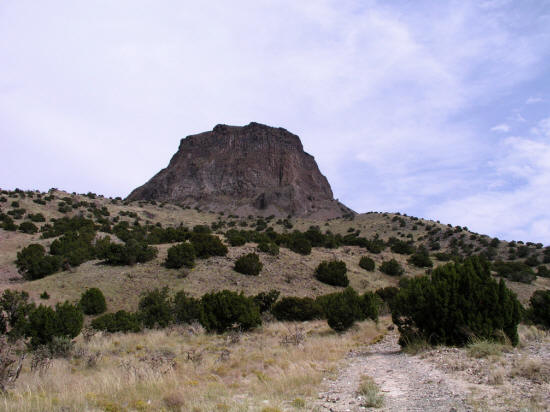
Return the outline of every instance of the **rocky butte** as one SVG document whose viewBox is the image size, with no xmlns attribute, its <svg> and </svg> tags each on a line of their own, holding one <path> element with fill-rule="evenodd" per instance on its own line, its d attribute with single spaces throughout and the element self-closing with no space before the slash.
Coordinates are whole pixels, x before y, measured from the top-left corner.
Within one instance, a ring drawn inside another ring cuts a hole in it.
<svg viewBox="0 0 550 412">
<path fill-rule="evenodd" d="M 343 216 L 354 212 L 333 198 L 333 194 L 327 179 L 321 174 L 313 156 L 305 152 L 299 137 L 282 128 L 276 128 L 256 123 L 251 123 L 245 126 L 216 125 L 212 131 L 189 136 L 181 140 L 179 148 L 167 167 L 159 172 L 145 184 L 137 188 L 128 196 L 128 200 L 152 200 L 179 204 L 183 206 L 218 212 L 226 212 L 241 216 L 254 215 L 285 217 L 289 215 L 317 219 L 329 219 Z"/>
</svg>

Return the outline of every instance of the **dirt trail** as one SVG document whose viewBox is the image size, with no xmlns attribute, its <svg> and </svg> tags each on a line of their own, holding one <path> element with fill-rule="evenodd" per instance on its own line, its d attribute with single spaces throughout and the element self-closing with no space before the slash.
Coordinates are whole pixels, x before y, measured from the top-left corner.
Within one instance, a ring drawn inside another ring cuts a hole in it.
<svg viewBox="0 0 550 412">
<path fill-rule="evenodd" d="M 458 382 L 452 380 L 429 363 L 417 357 L 403 354 L 399 352 L 400 348 L 397 342 L 397 334 L 393 333 L 386 336 L 381 342 L 367 347 L 365 351 L 350 353 L 348 365 L 342 370 L 336 380 L 326 382 L 326 392 L 320 393 L 317 410 L 338 412 L 374 410 L 381 411 L 430 411 L 455 412 L 472 410 L 465 403 L 466 392 Z M 361 406 L 362 400 L 356 393 L 362 375 L 370 375 L 379 386 L 384 397 L 384 404 L 382 408 L 372 409 Z"/>
</svg>

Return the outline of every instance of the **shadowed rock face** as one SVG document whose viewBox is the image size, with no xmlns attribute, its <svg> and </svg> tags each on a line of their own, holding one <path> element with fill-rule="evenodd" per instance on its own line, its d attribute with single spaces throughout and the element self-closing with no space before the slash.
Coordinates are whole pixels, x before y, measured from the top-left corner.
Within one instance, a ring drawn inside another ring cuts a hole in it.
<svg viewBox="0 0 550 412">
<path fill-rule="evenodd" d="M 243 127 L 218 125 L 211 131 L 189 136 L 181 140 L 178 151 L 172 158 L 167 168 L 163 169 L 144 185 L 137 188 L 128 196 L 128 200 L 152 200 L 176 203 L 205 210 L 230 212 L 239 215 L 307 216 L 317 218 L 335 218 L 352 211 L 335 200 L 327 179 L 321 174 L 313 157 L 304 151 L 299 137 L 281 128 L 275 128 L 255 123 Z"/>
</svg>

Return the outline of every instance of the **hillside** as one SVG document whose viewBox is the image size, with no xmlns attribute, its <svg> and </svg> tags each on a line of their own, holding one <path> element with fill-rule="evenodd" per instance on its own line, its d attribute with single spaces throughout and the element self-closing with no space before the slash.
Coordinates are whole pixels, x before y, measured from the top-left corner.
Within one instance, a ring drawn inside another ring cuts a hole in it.
<svg viewBox="0 0 550 412">
<path fill-rule="evenodd" d="M 277 288 L 283 295 L 316 296 L 340 289 L 323 283 L 314 278 L 314 270 L 321 261 L 338 259 L 346 263 L 351 286 L 360 292 L 398 284 L 399 277 L 386 275 L 380 271 L 380 264 L 393 258 L 405 268 L 405 277 L 423 274 L 427 270 L 408 263 L 411 254 L 394 253 L 389 246 L 379 253 L 372 253 L 360 246 L 344 245 L 337 248 L 314 247 L 309 255 L 301 255 L 281 246 L 278 257 L 259 252 L 264 267 L 258 277 L 242 275 L 233 269 L 235 260 L 241 255 L 255 251 L 258 244 L 250 243 L 241 246 L 229 247 L 228 255 L 197 260 L 194 269 L 167 269 L 163 265 L 170 244 L 154 244 L 159 252 L 155 260 L 131 266 L 112 266 L 101 264 L 100 260 L 90 260 L 76 267 L 34 281 L 24 281 L 14 264 L 19 250 L 32 243 L 38 243 L 48 247 L 55 238 L 42 239 L 40 232 L 30 234 L 0 229 L 0 287 L 26 290 L 36 302 L 42 292 L 47 291 L 51 296 L 48 304 L 66 300 L 76 300 L 87 287 L 98 287 L 105 293 L 110 310 L 135 308 L 141 293 L 156 287 L 168 286 L 173 290 L 184 290 L 191 295 L 198 296 L 213 290 L 229 289 L 250 294 Z M 523 261 L 527 258 L 536 259 L 541 266 L 547 250 L 540 245 L 501 241 L 495 247 L 491 247 L 491 238 L 473 233 L 463 228 L 391 213 L 370 213 L 324 221 L 299 218 L 281 219 L 263 219 L 252 216 L 239 217 L 220 213 L 204 212 L 172 204 L 140 201 L 129 202 L 92 195 L 79 195 L 53 190 L 48 193 L 26 192 L 2 192 L 1 213 L 20 219 L 13 219 L 16 225 L 29 220 L 29 215 L 43 214 L 45 222 L 34 222 L 38 229 L 64 216 L 82 216 L 93 219 L 99 226 L 125 221 L 133 225 L 136 219 L 143 225 L 147 224 L 168 227 L 207 225 L 216 227 L 215 233 L 227 243 L 224 233 L 231 229 L 256 230 L 258 222 L 266 222 L 263 232 L 271 228 L 278 233 L 289 233 L 295 230 L 306 231 L 312 226 L 318 226 L 321 232 L 327 231 L 344 236 L 352 234 L 369 239 L 377 237 L 384 241 L 394 238 L 409 241 L 414 248 L 423 245 L 428 249 L 435 266 L 446 262 L 437 258 L 437 253 L 457 254 L 462 256 L 491 252 L 491 259 L 509 261 L 511 250 L 517 255 L 513 261 Z M 550 288 L 550 278 L 538 276 L 530 284 L 506 280 L 525 305 L 534 290 Z M 371 273 L 359 267 L 359 258 L 369 256 L 376 262 L 376 269 Z M 116 239 L 114 234 L 99 232 L 97 236 L 109 236 Z"/>
</svg>

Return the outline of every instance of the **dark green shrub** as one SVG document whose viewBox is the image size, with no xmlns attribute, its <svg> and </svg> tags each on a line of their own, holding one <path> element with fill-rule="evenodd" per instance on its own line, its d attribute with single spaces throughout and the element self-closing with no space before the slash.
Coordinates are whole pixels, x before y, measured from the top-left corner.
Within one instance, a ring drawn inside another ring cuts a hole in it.
<svg viewBox="0 0 550 412">
<path fill-rule="evenodd" d="M 532 268 L 521 262 L 505 262 L 499 261 L 493 263 L 492 267 L 497 273 L 497 275 L 508 279 L 513 281 L 525 283 L 529 284 L 537 278 Z"/>
<path fill-rule="evenodd" d="M 375 263 L 373 259 L 369 257 L 365 256 L 364 256 L 360 259 L 359 264 L 359 266 L 364 269 L 371 272 L 375 270 Z"/>
<path fill-rule="evenodd" d="M 105 312 L 107 308 L 106 301 L 104 296 L 100 289 L 96 288 L 90 288 L 85 291 L 81 296 L 80 302 L 80 306 L 85 315 L 95 315 L 100 314 Z"/>
<path fill-rule="evenodd" d="M 214 331 L 221 333 L 233 328 L 238 328 L 242 330 L 248 330 L 260 325 L 261 321 L 259 309 L 253 299 L 232 291 L 224 290 L 225 291 L 211 293 L 203 295 L 201 301 L 202 305 L 201 324 L 209 331 Z"/>
<path fill-rule="evenodd" d="M 529 247 L 524 245 L 517 247 L 517 255 L 519 258 L 523 258 L 527 257 L 530 253 L 531 251 Z"/>
<path fill-rule="evenodd" d="M 278 298 L 280 294 L 280 292 L 276 290 L 271 290 L 268 292 L 261 292 L 254 296 L 253 298 L 255 302 L 258 306 L 261 314 L 270 310 Z"/>
<path fill-rule="evenodd" d="M 258 250 L 262 252 L 267 253 L 273 256 L 275 256 L 279 255 L 279 248 L 277 244 L 273 242 L 267 242 L 263 241 L 265 242 L 260 242 L 258 245 Z"/>
<path fill-rule="evenodd" d="M 386 303 L 390 304 L 393 299 L 397 294 L 399 290 L 397 287 L 393 287 L 391 286 L 389 287 L 381 288 L 377 290 L 375 292 L 381 299 L 383 301 Z"/>
<path fill-rule="evenodd" d="M 324 283 L 335 286 L 341 286 L 345 287 L 349 285 L 349 280 L 346 274 L 347 272 L 347 268 L 344 261 L 339 261 L 335 260 L 333 261 L 324 261 L 320 263 L 316 270 L 315 275 L 316 279 Z"/>
<path fill-rule="evenodd" d="M 202 305 L 200 299 L 198 299 L 188 296 L 184 291 L 180 291 L 175 295 L 174 300 L 174 321 L 180 324 L 185 323 L 189 324 L 195 321 L 200 321 L 201 317 L 202 309 Z"/>
<path fill-rule="evenodd" d="M 197 234 L 209 234 L 212 232 L 209 226 L 205 225 L 197 225 L 193 227 L 193 232 Z"/>
<path fill-rule="evenodd" d="M 39 346 L 48 344 L 56 334 L 56 313 L 52 307 L 40 305 L 30 312 L 27 325 L 26 326 L 26 331 L 25 335 L 30 338 L 30 345 L 35 348 Z"/>
<path fill-rule="evenodd" d="M 33 234 L 37 232 L 38 230 L 38 228 L 34 223 L 27 221 L 23 222 L 19 225 L 19 231 L 20 231 L 27 234 Z"/>
<path fill-rule="evenodd" d="M 18 269 L 23 275 L 27 279 L 31 280 L 38 279 L 56 272 L 60 270 L 62 260 L 59 257 L 55 256 L 46 255 L 44 247 L 39 244 L 31 244 L 17 253 L 16 265 Z"/>
<path fill-rule="evenodd" d="M 38 213 L 34 214 L 28 214 L 28 218 L 33 222 L 45 222 L 46 220 L 43 214 L 41 213 Z"/>
<path fill-rule="evenodd" d="M 138 307 L 138 315 L 144 326 L 148 328 L 162 328 L 167 326 L 173 321 L 173 305 L 172 301 L 169 297 L 169 291 L 167 287 L 160 289 L 156 289 L 148 292 L 140 299 Z"/>
<path fill-rule="evenodd" d="M 51 243 L 50 252 L 52 255 L 61 257 L 63 262 L 67 262 L 70 266 L 75 267 L 89 260 L 93 259 L 95 255 L 95 251 L 94 247 L 91 243 L 95 235 L 95 232 L 68 232 Z"/>
<path fill-rule="evenodd" d="M 391 303 L 392 319 L 401 333 L 400 344 L 404 345 L 418 338 L 422 338 L 433 344 L 464 345 L 474 337 L 482 339 L 496 339 L 502 330 L 515 346 L 518 341 L 517 328 L 522 312 L 521 306 L 514 293 L 507 288 L 502 280 L 498 283 L 491 277 L 489 263 L 477 257 L 466 258 L 464 264 L 451 263 L 434 269 L 431 275 L 409 279 L 402 287 Z"/>
<path fill-rule="evenodd" d="M 76 337 L 80 332 L 82 328 L 84 318 L 81 309 L 67 301 L 62 304 L 56 304 L 55 309 L 56 314 L 57 330 L 56 336 L 65 336 L 71 338 Z"/>
<path fill-rule="evenodd" d="M 55 305 L 55 311 L 53 308 L 41 305 L 30 311 L 25 335 L 30 338 L 30 345 L 35 348 L 41 345 L 47 345 L 52 341 L 54 337 L 66 337 L 71 339 L 77 336 L 81 331 L 83 324 L 83 316 L 82 311 L 78 307 L 67 302 Z"/>
<path fill-rule="evenodd" d="M 300 236 L 295 236 L 290 240 L 289 247 L 293 252 L 303 255 L 308 255 L 311 253 L 311 249 L 312 247 L 310 241 L 302 235 Z"/>
<path fill-rule="evenodd" d="M 105 263 L 112 265 L 133 265 L 137 263 L 144 263 L 153 259 L 157 256 L 158 251 L 156 248 L 149 246 L 144 242 L 133 239 L 129 239 L 125 244 L 119 244 L 111 243 L 107 253 Z"/>
<path fill-rule="evenodd" d="M 380 307 L 382 304 L 382 300 L 376 293 L 372 292 L 366 292 L 360 296 L 360 303 L 363 315 L 363 319 L 368 318 L 377 321 Z"/>
<path fill-rule="evenodd" d="M 93 329 L 105 331 L 110 333 L 121 332 L 139 332 L 142 328 L 138 315 L 134 313 L 130 313 L 123 310 L 114 313 L 106 314 L 96 318 L 91 322 L 91 326 Z"/>
<path fill-rule="evenodd" d="M 399 240 L 395 238 L 391 238 L 393 239 L 390 239 L 391 248 L 392 252 L 402 254 L 411 254 L 415 252 L 415 249 L 413 245 L 405 241 Z"/>
<path fill-rule="evenodd" d="M 191 238 L 191 242 L 195 250 L 197 258 L 208 258 L 212 256 L 223 256 L 227 255 L 228 249 L 217 236 L 209 234 L 199 233 L 194 233 Z"/>
<path fill-rule="evenodd" d="M 59 236 L 69 232 L 92 233 L 95 235 L 95 225 L 93 220 L 87 219 L 81 216 L 76 216 L 74 217 L 65 217 L 58 219 L 52 219 L 53 226 L 49 224 L 45 225 L 41 228 L 42 236 L 44 238 L 50 238 Z"/>
<path fill-rule="evenodd" d="M 315 319 L 322 319 L 324 316 L 322 306 L 314 300 L 308 297 L 301 298 L 297 297 L 284 297 L 274 304 L 271 311 L 278 321 L 307 321 Z"/>
<path fill-rule="evenodd" d="M 451 254 L 443 252 L 439 252 L 434 255 L 439 261 L 447 261 L 451 260 L 452 256 Z"/>
<path fill-rule="evenodd" d="M 50 296 L 47 292 L 48 291 L 44 291 L 44 292 L 40 294 L 40 299 L 47 300 L 51 297 Z"/>
<path fill-rule="evenodd" d="M 433 263 L 429 256 L 427 249 L 422 246 L 418 248 L 416 252 L 412 254 L 408 261 L 412 265 L 422 268 L 429 267 L 429 268 L 433 267 Z"/>
<path fill-rule="evenodd" d="M 165 261 L 165 266 L 168 268 L 173 268 L 178 269 L 184 266 L 190 268 L 194 267 L 195 261 L 195 251 L 193 245 L 190 243 L 187 242 L 172 246 L 168 249 L 167 257 Z"/>
<path fill-rule="evenodd" d="M 402 266 L 394 259 L 392 259 L 388 261 L 385 261 L 380 265 L 380 269 L 382 272 L 391 276 L 399 276 L 403 274 L 404 270 Z"/>
<path fill-rule="evenodd" d="M 5 289 L 0 297 L 0 334 L 7 334 L 9 339 L 16 340 L 24 335 L 26 328 L 28 315 L 33 309 L 35 305 L 28 303 L 29 295 L 25 292 L 13 291 L 9 289 Z"/>
<path fill-rule="evenodd" d="M 530 255 L 529 257 L 525 259 L 524 263 L 529 266 L 532 267 L 538 266 L 541 262 L 539 260 L 536 255 Z"/>
<path fill-rule="evenodd" d="M 530 299 L 531 308 L 529 310 L 529 316 L 535 324 L 540 324 L 550 329 L 550 290 L 538 290 L 533 293 Z"/>
<path fill-rule="evenodd" d="M 16 231 L 18 227 L 10 216 L 6 215 L 2 215 L 0 212 L 0 215 L 2 223 L 0 227 L 7 231 Z"/>
<path fill-rule="evenodd" d="M 235 230 L 228 230 L 225 235 L 227 240 L 231 246 L 235 247 L 236 246 L 241 246 L 245 244 L 247 240 L 239 231 Z"/>
<path fill-rule="evenodd" d="M 543 277 L 550 278 L 550 271 L 546 266 L 542 265 L 540 265 L 537 269 L 537 276 Z"/>
<path fill-rule="evenodd" d="M 251 254 L 244 255 L 238 258 L 235 264 L 234 268 L 237 272 L 248 275 L 256 276 L 260 273 L 263 266 L 260 260 L 258 255 L 254 253 L 249 253 Z"/>
<path fill-rule="evenodd" d="M 356 320 L 360 320 L 364 319 L 364 316 L 361 303 L 361 299 L 357 293 L 351 288 L 347 288 L 343 292 L 327 295 L 327 298 L 323 300 L 323 309 L 326 316 L 328 325 L 334 330 L 338 332 L 342 332 L 350 328 L 354 324 Z"/>
</svg>

